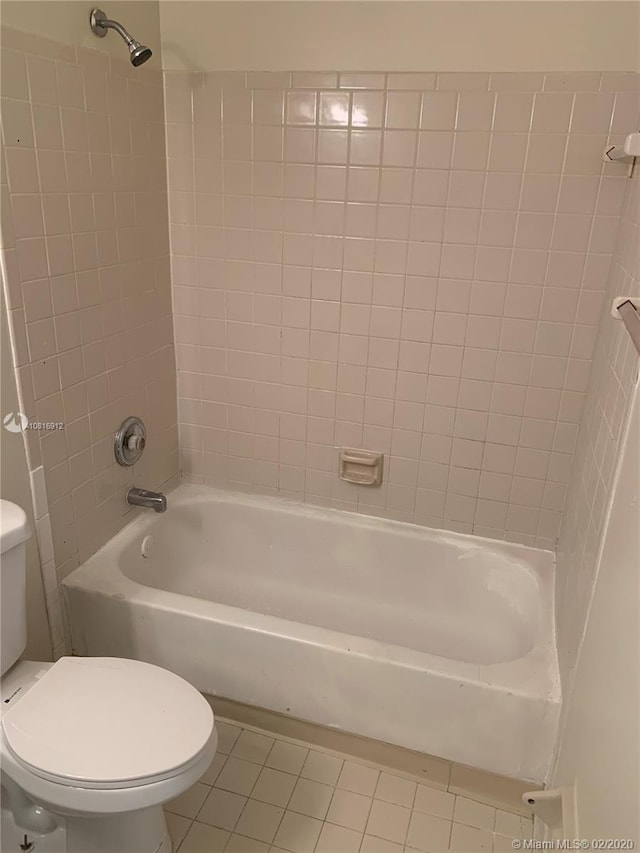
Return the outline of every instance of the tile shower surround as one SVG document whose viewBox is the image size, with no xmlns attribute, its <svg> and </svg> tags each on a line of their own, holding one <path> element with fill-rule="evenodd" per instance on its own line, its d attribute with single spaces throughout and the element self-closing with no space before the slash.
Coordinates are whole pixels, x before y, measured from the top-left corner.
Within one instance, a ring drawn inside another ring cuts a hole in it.
<svg viewBox="0 0 640 853">
<path fill-rule="evenodd" d="M 558 549 L 558 587 L 557 614 L 559 662 L 563 683 L 567 682 L 571 669 L 575 664 L 593 591 L 621 447 L 626 433 L 634 391 L 638 383 L 639 359 L 624 325 L 605 314 L 597 339 L 589 388 L 580 427 L 573 474 L 570 485 Z M 640 176 L 637 172 L 627 186 L 605 302 L 608 308 L 616 295 L 640 295 Z"/>
<path fill-rule="evenodd" d="M 438 74 L 237 73 L 165 73 L 170 231 L 179 406 L 181 464 L 187 480 L 261 492 L 551 548 L 558 534 L 628 168 L 601 162 L 603 147 L 639 127 L 637 74 L 448 73 Z M 337 447 L 362 447 L 386 453 L 385 481 L 379 489 L 350 486 L 337 478 Z"/>
<path fill-rule="evenodd" d="M 28 461 L 32 476 L 36 523 L 53 647 L 58 654 L 63 647 L 63 624 L 56 582 L 114 535 L 132 516 L 124 497 L 131 484 L 157 489 L 177 475 L 176 381 L 172 330 L 162 75 L 145 67 L 138 70 L 99 51 L 69 46 L 2 27 L 1 78 L 3 140 L 2 215 L 3 270 L 22 410 L 34 421 L 65 421 L 64 431 L 27 432 Z M 132 469 L 119 468 L 113 459 L 113 432 L 129 413 L 144 417 L 150 437 L 144 459 Z"/>
</svg>

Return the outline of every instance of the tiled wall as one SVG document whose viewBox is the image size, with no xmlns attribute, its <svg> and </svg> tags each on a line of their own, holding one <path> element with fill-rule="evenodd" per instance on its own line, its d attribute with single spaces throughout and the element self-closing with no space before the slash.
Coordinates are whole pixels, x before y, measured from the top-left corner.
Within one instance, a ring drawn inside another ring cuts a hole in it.
<svg viewBox="0 0 640 853">
<path fill-rule="evenodd" d="M 628 185 L 621 216 L 615 253 L 609 276 L 603 316 L 596 346 L 589 389 L 580 428 L 574 466 L 558 550 L 558 590 L 557 613 L 559 659 L 565 684 L 575 663 L 593 589 L 611 501 L 616 467 L 629 418 L 634 389 L 638 382 L 639 366 L 638 356 L 623 323 L 608 315 L 614 296 L 640 296 L 640 176 L 637 172 Z M 629 533 L 637 536 L 637 530 Z"/>
<path fill-rule="evenodd" d="M 172 330 L 162 80 L 160 72 L 131 66 L 97 51 L 71 47 L 3 27 L 2 36 L 2 105 L 4 164 L 2 223 L 5 279 L 13 348 L 23 411 L 34 422 L 65 422 L 64 431 L 27 431 L 29 464 L 33 480 L 37 530 L 55 647 L 62 641 L 62 625 L 57 597 L 57 582 L 125 524 L 131 511 L 123 497 L 131 484 L 157 489 L 177 474 L 176 386 Z M 144 417 L 150 438 L 142 461 L 132 469 L 122 469 L 113 461 L 113 433 L 129 413 Z"/>
<path fill-rule="evenodd" d="M 185 476 L 193 481 L 266 492 L 441 527 L 553 548 L 559 528 L 626 177 L 626 166 L 602 164 L 602 148 L 638 127 L 637 76 L 617 74 L 459 73 L 427 74 L 246 73 L 165 74 L 173 289 L 178 375 L 181 462 Z M 351 486 L 336 476 L 339 446 L 368 448 L 386 453 L 385 481 L 379 489 Z"/>
</svg>

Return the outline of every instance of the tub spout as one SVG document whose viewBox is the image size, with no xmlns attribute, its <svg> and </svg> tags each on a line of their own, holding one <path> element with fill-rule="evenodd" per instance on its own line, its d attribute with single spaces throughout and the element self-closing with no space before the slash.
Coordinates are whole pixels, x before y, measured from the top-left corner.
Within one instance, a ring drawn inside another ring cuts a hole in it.
<svg viewBox="0 0 640 853">
<path fill-rule="evenodd" d="M 164 494 L 134 487 L 129 490 L 126 500 L 128 504 L 135 506 L 150 508 L 159 513 L 165 512 L 167 508 L 167 500 Z"/>
</svg>

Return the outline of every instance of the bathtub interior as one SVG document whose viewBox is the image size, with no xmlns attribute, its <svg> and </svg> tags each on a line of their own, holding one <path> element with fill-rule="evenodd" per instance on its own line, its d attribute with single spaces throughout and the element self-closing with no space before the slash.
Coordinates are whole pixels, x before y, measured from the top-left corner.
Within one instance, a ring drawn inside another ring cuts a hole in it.
<svg viewBox="0 0 640 853">
<path fill-rule="evenodd" d="M 121 573 L 139 584 L 238 608 L 470 663 L 491 664 L 523 658 L 538 641 L 540 624 L 540 588 L 532 554 L 539 560 L 540 552 L 466 536 L 449 535 L 416 526 L 273 500 L 232 495 L 183 486 L 173 495 L 168 513 L 133 531 L 119 555 Z"/>
</svg>

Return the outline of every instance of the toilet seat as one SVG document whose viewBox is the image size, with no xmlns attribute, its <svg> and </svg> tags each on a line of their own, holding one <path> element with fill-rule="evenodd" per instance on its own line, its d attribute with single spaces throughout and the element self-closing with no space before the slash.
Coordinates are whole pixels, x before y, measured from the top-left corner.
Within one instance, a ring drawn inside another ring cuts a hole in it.
<svg viewBox="0 0 640 853">
<path fill-rule="evenodd" d="M 43 673 L 36 683 L 2 715 L 2 727 L 5 743 L 15 759 L 33 774 L 61 785 L 101 789 L 133 787 L 157 782 L 182 773 L 199 760 L 211 742 L 214 720 L 210 706 L 197 690 L 181 678 L 157 666 L 129 659 L 63 657 Z"/>
</svg>

